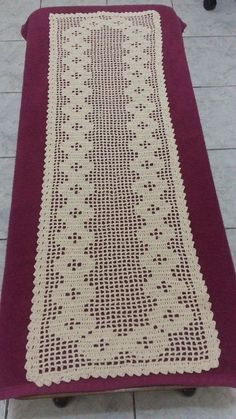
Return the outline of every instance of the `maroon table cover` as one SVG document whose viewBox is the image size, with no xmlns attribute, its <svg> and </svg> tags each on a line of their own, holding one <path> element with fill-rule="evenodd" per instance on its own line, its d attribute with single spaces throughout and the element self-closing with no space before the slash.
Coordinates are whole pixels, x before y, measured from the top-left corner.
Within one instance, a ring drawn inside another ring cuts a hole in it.
<svg viewBox="0 0 236 419">
<path fill-rule="evenodd" d="M 6 261 L 1 303 L 0 324 L 0 398 L 5 398 L 42 395 L 105 391 L 143 387 L 162 386 L 225 386 L 236 387 L 236 285 L 233 266 L 213 182 L 184 50 L 182 35 L 185 25 L 176 15 L 172 9 L 164 6 L 137 6 L 79 7 L 67 7 L 47 8 L 35 11 L 22 28 L 22 34 L 27 43 L 16 162 Z M 164 68 L 171 115 L 176 137 L 195 246 L 204 279 L 208 288 L 220 341 L 221 353 L 219 367 L 203 373 L 166 374 L 109 378 L 91 378 L 40 387 L 26 380 L 25 362 L 27 335 L 31 305 L 38 222 L 41 196 L 45 138 L 48 81 L 49 27 L 49 13 L 65 13 L 86 12 L 102 10 L 119 12 L 151 10 L 158 10 L 161 16 L 163 36 Z"/>
</svg>

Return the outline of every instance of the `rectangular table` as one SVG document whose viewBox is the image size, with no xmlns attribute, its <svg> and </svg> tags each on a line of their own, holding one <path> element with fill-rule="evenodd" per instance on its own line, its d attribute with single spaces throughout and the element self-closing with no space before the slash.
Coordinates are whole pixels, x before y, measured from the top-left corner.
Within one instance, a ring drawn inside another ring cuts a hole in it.
<svg viewBox="0 0 236 419">
<path fill-rule="evenodd" d="M 233 266 L 215 191 L 184 50 L 182 35 L 185 25 L 170 7 L 160 6 L 75 7 L 44 8 L 33 13 L 21 29 L 27 44 L 15 173 L 0 318 L 0 398 L 32 397 L 157 387 L 236 386 L 236 363 L 235 356 L 236 286 Z"/>
</svg>

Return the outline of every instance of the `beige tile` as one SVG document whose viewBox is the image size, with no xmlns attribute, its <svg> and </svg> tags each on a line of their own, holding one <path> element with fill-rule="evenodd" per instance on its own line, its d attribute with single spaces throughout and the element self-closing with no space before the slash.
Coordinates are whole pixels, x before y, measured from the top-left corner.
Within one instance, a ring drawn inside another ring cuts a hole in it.
<svg viewBox="0 0 236 419">
<path fill-rule="evenodd" d="M 219 86 L 236 85 L 236 37 L 216 37 L 194 38 L 186 37 L 184 41 L 186 52 L 190 70 L 192 82 L 194 86 Z"/>
<path fill-rule="evenodd" d="M 25 22 L 29 14 L 40 7 L 40 0 L 0 0 L 0 40 L 9 40 L 22 39 L 20 32 L 22 26 Z"/>
<path fill-rule="evenodd" d="M 0 238 L 5 238 L 7 237 L 10 206 L 11 202 L 12 188 L 13 175 L 14 169 L 15 159 L 5 158 L 0 158 L 0 180 L 1 178 L 0 187 Z"/>
<path fill-rule="evenodd" d="M 211 11 L 206 11 L 202 5 L 202 1 L 196 0 L 173 0 L 174 9 L 178 15 L 187 25 L 187 27 L 184 32 L 185 36 L 209 36 L 215 35 L 219 36 L 226 35 L 236 35 L 236 4 L 234 0 L 230 0 L 218 1 L 217 7 Z"/>
<path fill-rule="evenodd" d="M 72 399 L 69 405 L 64 408 L 59 408 L 55 407 L 51 399 L 47 399 L 24 401 L 11 400 L 9 406 L 8 415 L 8 419 L 78 419 L 133 419 L 133 402 L 131 393 L 116 393 L 112 394 L 95 395 L 87 396 L 82 396 Z"/>
<path fill-rule="evenodd" d="M 225 227 L 236 227 L 236 182 L 235 183 L 236 175 L 236 150 L 221 150 L 217 151 L 208 151 L 212 171 L 221 210 L 224 222 Z"/>
<path fill-rule="evenodd" d="M 227 229 L 226 231 L 227 237 L 229 244 L 233 261 L 235 267 L 236 269 L 236 229 Z"/>
<path fill-rule="evenodd" d="M 5 261 L 6 243 L 6 240 L 0 240 L 0 291 L 1 293 L 2 283 L 3 276 Z M 0 405 L 1 407 L 1 403 Z M 1 409 L 0 411 L 1 413 Z"/>
<path fill-rule="evenodd" d="M 205 139 L 208 148 L 236 148 L 236 120 L 235 116 L 236 98 L 236 86 L 234 87 L 227 87 L 195 88 L 195 94 L 199 111 Z"/>
<path fill-rule="evenodd" d="M 4 401 L 0 401 L 0 419 L 5 419 L 5 414 L 6 402 Z"/>
<path fill-rule="evenodd" d="M 8 157 L 15 156 L 16 150 L 17 135 L 21 95 L 20 93 L 0 93 L 0 113 L 1 117 L 0 132 L 0 157 Z"/>
<path fill-rule="evenodd" d="M 108 4 L 111 5 L 117 5 L 124 4 L 131 5 L 138 4 L 142 5 L 143 4 L 147 5 L 149 4 L 164 5 L 172 7 L 172 5 L 171 0 L 145 0 L 147 1 L 141 0 L 108 0 Z"/>
<path fill-rule="evenodd" d="M 234 419 L 236 410 L 236 390 L 232 389 L 222 388 L 215 389 L 211 388 L 204 388 L 202 389 L 198 389 L 195 395 L 189 398 L 184 396 L 178 392 L 173 390 L 142 392 L 138 392 L 135 394 L 136 404 L 136 418 L 139 419 L 217 419 Z"/>
<path fill-rule="evenodd" d="M 5 42 L 0 42 L 0 54 L 1 58 L 0 63 L 0 92 L 20 92 L 22 89 L 23 72 L 25 49 L 25 41 L 7 41 Z"/>
<path fill-rule="evenodd" d="M 100 5 L 106 5 L 106 0 L 80 0 L 74 1 L 76 0 L 42 0 L 42 7 L 46 7 L 63 6 L 81 6 Z"/>
</svg>

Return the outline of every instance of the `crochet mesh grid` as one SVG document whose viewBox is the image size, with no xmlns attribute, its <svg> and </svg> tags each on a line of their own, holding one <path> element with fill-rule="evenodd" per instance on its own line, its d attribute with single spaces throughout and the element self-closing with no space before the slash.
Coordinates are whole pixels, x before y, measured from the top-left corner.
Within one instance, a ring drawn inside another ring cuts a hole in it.
<svg viewBox="0 0 236 419">
<path fill-rule="evenodd" d="M 198 263 L 189 221 L 185 195 L 167 97 L 163 65 L 161 20 L 158 12 L 150 10 L 143 12 L 113 13 L 109 12 L 62 14 L 50 14 L 50 37 L 48 110 L 44 173 L 35 270 L 34 291 L 29 328 L 26 359 L 27 379 L 40 386 L 83 378 L 168 373 L 200 372 L 218 366 L 220 353 L 219 342 L 207 291 Z"/>
</svg>

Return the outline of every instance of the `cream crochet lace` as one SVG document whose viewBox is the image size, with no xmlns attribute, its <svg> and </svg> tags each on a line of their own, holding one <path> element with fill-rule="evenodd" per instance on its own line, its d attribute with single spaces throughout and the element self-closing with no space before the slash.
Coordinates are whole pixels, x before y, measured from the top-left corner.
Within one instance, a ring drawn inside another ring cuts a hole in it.
<svg viewBox="0 0 236 419">
<path fill-rule="evenodd" d="M 170 116 L 163 65 L 161 18 L 158 12 L 150 10 L 136 13 L 116 13 L 106 12 L 50 15 L 50 36 L 48 110 L 45 159 L 32 306 L 28 337 L 26 370 L 28 380 L 40 386 L 83 378 L 166 373 L 199 372 L 217 367 L 220 353 L 216 329 L 208 293 L 200 270 L 192 236 L 174 133 Z"/>
</svg>

